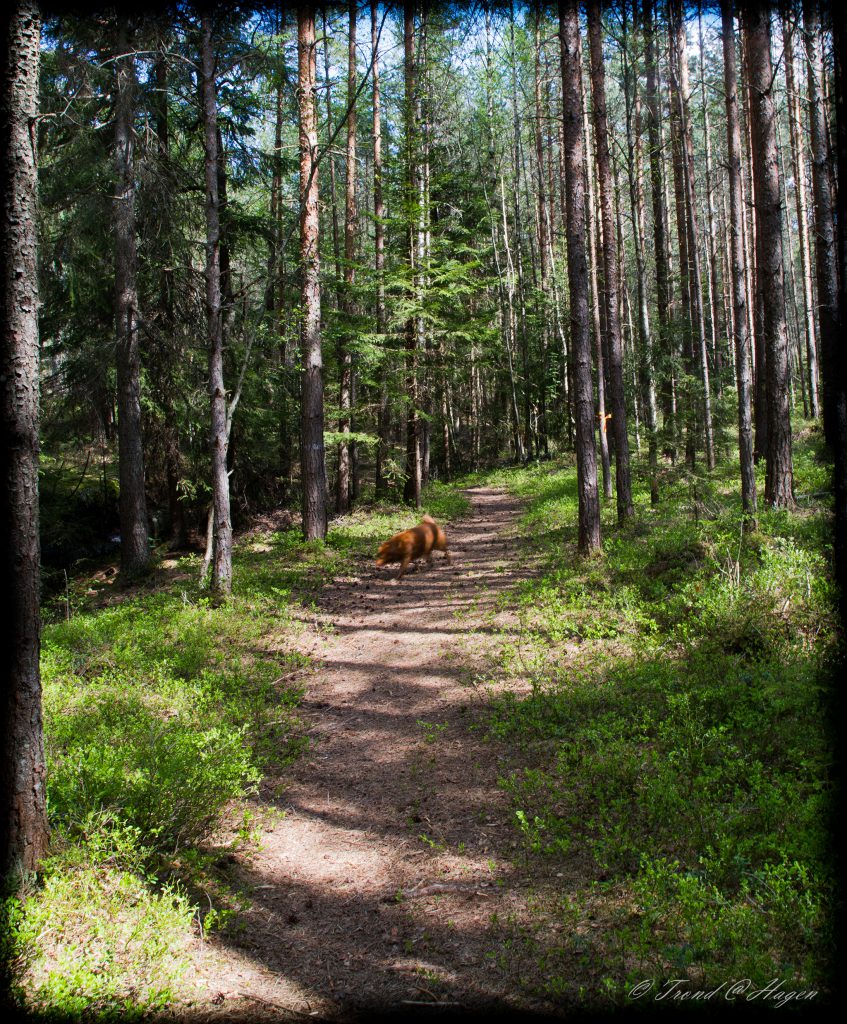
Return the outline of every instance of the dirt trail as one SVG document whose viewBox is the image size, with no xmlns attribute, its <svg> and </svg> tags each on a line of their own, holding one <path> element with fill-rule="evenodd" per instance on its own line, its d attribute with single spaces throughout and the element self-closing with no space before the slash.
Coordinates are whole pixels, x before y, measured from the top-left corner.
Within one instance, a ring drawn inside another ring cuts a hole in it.
<svg viewBox="0 0 847 1024">
<path fill-rule="evenodd" d="M 190 1013 L 207 1019 L 310 1016 L 345 1021 L 386 1007 L 415 1011 L 434 1002 L 458 1009 L 531 1007 L 516 981 L 514 958 L 498 958 L 499 921 L 526 908 L 526 885 L 509 859 L 516 841 L 507 800 L 497 786 L 498 750 L 470 727 L 480 716 L 483 698 L 472 683 L 473 670 L 491 633 L 507 623 L 508 613 L 497 612 L 496 600 L 525 574 L 511 531 L 520 508 L 514 499 L 492 488 L 469 489 L 473 514 L 447 529 L 454 564 L 448 567 L 440 552 L 396 583 L 397 566 L 381 570 L 363 564 L 359 577 L 338 580 L 325 590 L 309 634 L 317 667 L 307 680 L 303 709 L 312 737 L 310 752 L 295 765 L 277 802 L 286 816 L 263 835 L 261 851 L 237 859 L 232 872 L 255 890 L 244 928 L 234 937 L 207 941 L 197 972 L 202 994 Z"/>
</svg>

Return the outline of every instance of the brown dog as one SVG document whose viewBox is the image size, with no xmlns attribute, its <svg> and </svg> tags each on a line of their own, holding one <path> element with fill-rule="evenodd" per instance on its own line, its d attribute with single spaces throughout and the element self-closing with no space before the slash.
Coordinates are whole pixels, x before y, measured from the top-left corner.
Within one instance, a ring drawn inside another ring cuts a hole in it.
<svg viewBox="0 0 847 1024">
<path fill-rule="evenodd" d="M 401 562 L 401 567 L 396 580 L 402 578 L 411 561 L 421 557 L 426 557 L 427 563 L 432 564 L 432 550 L 444 551 L 447 564 L 451 564 L 451 558 L 447 546 L 447 540 L 444 532 L 428 514 L 417 526 L 397 534 L 385 542 L 380 546 L 376 563 L 377 567 L 396 562 Z"/>
</svg>

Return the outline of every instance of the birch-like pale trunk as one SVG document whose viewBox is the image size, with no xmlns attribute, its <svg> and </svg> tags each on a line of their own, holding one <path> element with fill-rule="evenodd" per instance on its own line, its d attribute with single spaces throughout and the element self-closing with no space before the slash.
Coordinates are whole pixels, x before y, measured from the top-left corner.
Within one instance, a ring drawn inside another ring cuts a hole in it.
<svg viewBox="0 0 847 1024">
<path fill-rule="evenodd" d="M 222 304 L 218 129 L 217 119 L 216 68 L 211 14 L 202 17 L 201 81 L 206 199 L 206 307 L 211 427 L 210 445 L 211 449 L 212 512 L 214 524 L 214 545 L 210 586 L 213 592 L 223 597 L 230 593 L 232 578 L 232 534 L 227 456 L 228 446 L 226 394 L 223 372 L 223 319 Z"/>
<path fill-rule="evenodd" d="M 784 8 L 782 17 L 783 25 L 783 43 L 788 105 L 788 113 L 793 177 L 795 185 L 795 205 L 798 226 L 801 278 L 802 276 L 806 355 L 807 388 L 811 417 L 816 418 L 820 415 L 817 348 L 816 341 L 816 315 L 812 274 L 810 238 L 808 210 L 809 206 L 806 179 L 806 161 L 794 48 L 796 24 L 791 20 L 788 10 Z"/>
</svg>

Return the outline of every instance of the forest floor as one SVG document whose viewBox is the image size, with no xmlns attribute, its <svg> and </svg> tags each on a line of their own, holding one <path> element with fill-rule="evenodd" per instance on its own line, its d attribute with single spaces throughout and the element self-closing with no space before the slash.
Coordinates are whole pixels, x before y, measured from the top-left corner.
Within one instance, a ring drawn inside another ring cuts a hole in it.
<svg viewBox="0 0 847 1024">
<path fill-rule="evenodd" d="M 509 801 L 497 783 L 504 751 L 474 727 L 484 719 L 487 687 L 478 682 L 492 651 L 516 628 L 506 595 L 534 569 L 524 559 L 515 530 L 520 505 L 517 499 L 494 487 L 470 488 L 471 513 L 447 529 L 453 565 L 439 553 L 397 581 L 397 566 L 379 570 L 364 561 L 358 575 L 339 578 L 324 588 L 297 643 L 312 659 L 301 708 L 310 739 L 308 751 L 278 779 L 267 779 L 260 801 L 283 812 L 265 824 L 258 847 L 230 855 L 232 882 L 247 888 L 250 904 L 231 928 L 206 940 L 196 954 L 193 997 L 175 1016 L 193 1020 L 317 1018 L 344 1021 L 393 1010 L 408 1016 L 440 1008 L 545 1011 L 553 1008 L 533 1000 L 519 984 L 522 956 L 517 948 L 502 956 L 503 922 L 518 925 L 534 897 L 557 880 L 553 867 L 547 880 L 534 864 L 532 877 L 521 872 Z"/>
</svg>

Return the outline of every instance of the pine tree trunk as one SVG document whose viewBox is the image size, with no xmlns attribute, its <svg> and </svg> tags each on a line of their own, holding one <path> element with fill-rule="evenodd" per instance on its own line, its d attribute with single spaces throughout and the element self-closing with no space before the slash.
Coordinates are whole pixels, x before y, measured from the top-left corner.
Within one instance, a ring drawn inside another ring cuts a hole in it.
<svg viewBox="0 0 847 1024">
<path fill-rule="evenodd" d="M 404 67 L 406 148 L 406 186 L 407 252 L 409 267 L 409 298 L 413 305 L 418 299 L 419 252 L 418 235 L 418 204 L 420 200 L 420 171 L 418 157 L 417 85 L 416 80 L 414 27 L 415 9 L 414 0 L 408 0 L 404 5 Z M 406 480 L 404 486 L 404 500 L 419 508 L 421 503 L 421 439 L 420 435 L 418 362 L 419 316 L 415 313 L 408 318 L 406 325 L 406 342 L 407 399 L 408 403 L 406 449 Z"/>
<path fill-rule="evenodd" d="M 521 463 L 525 457 L 525 450 L 522 437 L 515 372 L 516 330 L 514 269 L 509 238 L 505 193 L 505 184 L 502 175 L 500 181 L 500 200 L 501 218 L 508 276 L 505 286 L 507 303 L 506 312 L 507 320 L 504 339 L 508 362 L 509 381 L 513 422 L 513 439 L 516 460 Z M 495 258 L 497 257 L 496 239 L 494 244 Z"/>
<path fill-rule="evenodd" d="M 640 396 L 648 438 L 648 462 L 651 490 L 651 504 L 658 504 L 658 452 L 654 349 L 650 325 L 645 246 L 645 205 L 643 180 L 642 123 L 642 109 L 637 77 L 630 62 L 628 46 L 624 46 L 625 65 L 624 86 L 627 130 L 628 180 L 636 264 L 638 340 L 639 339 L 637 364 L 638 368 L 636 393 Z"/>
<path fill-rule="evenodd" d="M 813 190 L 814 194 L 816 258 L 824 435 L 831 446 L 837 441 L 836 404 L 835 394 L 838 384 L 835 374 L 838 347 L 844 342 L 839 333 L 838 302 L 838 273 L 833 202 L 832 163 L 828 137 L 828 128 L 823 96 L 823 76 L 818 5 L 816 0 L 803 0 L 803 10 L 808 68 Z"/>
<path fill-rule="evenodd" d="M 0 93 L 0 160 L 4 185 L 0 221 L 0 263 L 3 279 L 0 309 L 0 414 L 3 420 L 0 441 L 0 522 L 3 540 L 2 576 L 7 597 L 6 628 L 1 675 L 2 724 L 0 766 L 0 882 L 15 885 L 21 872 L 33 872 L 46 851 L 48 840 L 39 658 L 40 650 L 40 571 L 38 479 L 39 457 L 39 378 L 36 119 L 37 115 L 40 21 L 37 3 L 18 0 L 3 14 Z M 5 987 L 7 963 L 0 965 L 0 981 Z"/>
<path fill-rule="evenodd" d="M 675 29 L 672 33 L 672 41 L 675 52 L 673 64 L 676 68 L 676 89 L 681 135 L 683 183 L 688 257 L 688 294 L 690 318 L 692 329 L 692 354 L 699 363 L 700 382 L 702 391 L 701 400 L 706 457 L 709 470 L 715 467 L 714 438 L 711 405 L 711 392 L 703 301 L 698 232 L 698 222 L 694 182 L 695 164 L 689 105 L 689 82 L 686 38 L 681 0 L 672 0 L 672 19 Z"/>
<path fill-rule="evenodd" d="M 385 263 L 385 210 L 383 196 L 382 133 L 377 19 L 378 7 L 377 0 L 371 0 L 371 42 L 373 58 L 372 84 L 373 88 L 373 182 L 374 204 L 374 262 L 376 278 L 376 328 L 381 342 L 384 346 L 387 325 L 386 316 L 384 271 Z M 378 442 L 376 452 L 375 481 L 375 492 L 378 498 L 384 496 L 387 489 L 384 474 L 384 463 L 389 441 L 389 414 L 387 394 L 388 352 L 384 347 L 378 372 L 378 386 L 379 392 L 377 422 Z"/>
<path fill-rule="evenodd" d="M 568 264 L 576 437 L 577 474 L 579 511 L 578 548 L 581 553 L 590 554 L 601 549 L 600 507 L 597 483 L 594 435 L 590 344 L 588 314 L 588 279 L 585 250 L 586 237 L 585 222 L 583 117 L 581 89 L 581 66 L 578 3 L 574 0 L 559 0 L 564 146 Z"/>
<path fill-rule="evenodd" d="M 742 44 L 742 81 L 746 83 L 746 98 L 747 102 L 745 143 L 747 148 L 748 185 L 745 197 L 749 220 L 747 226 L 747 262 L 749 277 L 751 347 L 753 378 L 754 458 L 757 462 L 766 455 L 768 448 L 767 354 L 764 338 L 764 309 L 762 263 L 758 225 L 756 185 L 754 170 L 754 140 L 752 124 L 752 91 L 749 72 L 748 35 L 745 29 L 747 15 L 746 6 L 739 9 Z"/>
<path fill-rule="evenodd" d="M 612 426 L 615 440 L 616 488 L 618 523 L 622 524 L 635 513 L 632 498 L 620 323 L 618 314 L 619 290 L 617 255 L 618 250 L 613 213 L 613 187 L 606 107 L 604 63 L 601 32 L 599 0 L 589 0 L 587 9 L 596 159 L 600 210 L 603 234 L 603 262 L 607 349 L 609 356 L 609 371 Z"/>
<path fill-rule="evenodd" d="M 117 56 L 114 64 L 115 86 L 115 122 L 114 157 L 116 184 L 113 206 L 115 273 L 114 294 L 116 333 L 116 361 L 120 490 L 119 501 L 121 528 L 121 571 L 130 576 L 144 572 L 150 561 L 143 455 L 140 390 L 139 320 L 138 308 L 135 199 L 134 138 L 133 121 L 136 85 L 135 62 L 127 17 L 121 16 L 118 21 Z"/>
<path fill-rule="evenodd" d="M 709 285 L 710 326 L 712 357 L 716 381 L 716 393 L 719 399 L 721 395 L 722 341 L 726 328 L 722 321 L 722 306 L 720 300 L 720 288 L 718 274 L 718 253 L 716 219 L 714 195 L 711 131 L 708 101 L 706 87 L 702 17 L 702 0 L 698 0 L 698 32 L 700 61 L 701 99 L 703 110 L 703 129 L 704 139 L 706 220 L 708 236 L 707 259 L 707 277 Z"/>
<path fill-rule="evenodd" d="M 324 439 L 323 373 L 321 327 L 321 300 L 319 274 L 319 229 L 318 150 L 316 104 L 316 53 L 314 4 L 302 4 L 297 8 L 298 30 L 299 137 L 300 165 L 300 242 L 302 319 L 300 340 L 302 365 L 301 416 L 302 529 L 306 540 L 325 539 L 327 530 L 326 489 L 326 469 Z"/>
<path fill-rule="evenodd" d="M 836 578 L 839 588 L 840 613 L 842 633 L 847 625 L 847 356 L 842 343 L 836 348 L 833 372 L 835 384 L 833 392 L 835 430 L 834 463 L 835 517 L 834 532 L 834 561 Z M 833 22 L 835 83 L 836 145 L 838 179 L 842 184 L 837 195 L 838 252 L 841 269 L 838 315 L 839 325 L 843 327 L 847 309 L 847 186 L 847 103 L 844 98 L 847 86 L 847 38 L 842 19 L 836 17 Z"/>
<path fill-rule="evenodd" d="M 534 69 L 535 122 L 534 127 L 537 183 L 538 258 L 540 273 L 540 306 L 542 362 L 539 386 L 539 453 L 549 459 L 549 431 L 547 419 L 547 381 L 549 370 L 550 330 L 548 313 L 550 286 L 549 242 L 550 230 L 546 184 L 542 119 L 541 78 L 541 8 L 537 2 L 534 7 L 535 60 Z"/>
<path fill-rule="evenodd" d="M 511 81 L 510 100 L 512 115 L 512 159 L 514 172 L 513 201 L 512 211 L 514 230 L 513 262 L 515 270 L 517 323 L 520 340 L 520 353 L 522 378 L 523 432 L 526 459 L 531 459 L 533 455 L 534 441 L 531 418 L 532 400 L 530 373 L 529 336 L 527 320 L 523 249 L 523 219 L 521 213 L 520 195 L 523 159 L 521 146 L 522 128 L 518 98 L 517 59 L 515 36 L 515 19 L 514 2 L 511 0 L 509 29 L 510 37 L 510 75 Z"/>
<path fill-rule="evenodd" d="M 671 144 L 674 200 L 677 241 L 679 257 L 679 329 L 671 333 L 681 335 L 682 366 L 686 377 L 681 387 L 679 397 L 685 408 L 680 411 L 685 421 L 685 438 L 686 460 L 692 469 L 696 461 L 696 412 L 690 391 L 689 382 L 695 375 L 693 344 L 693 331 L 688 223 L 687 218 L 685 177 L 685 156 L 683 148 L 684 116 L 680 99 L 680 76 L 678 62 L 679 44 L 674 27 L 669 25 L 670 42 L 669 75 L 670 82 Z"/>
<path fill-rule="evenodd" d="M 330 177 L 330 204 L 334 265 L 334 277 L 336 298 L 340 288 L 342 278 L 340 237 L 337 194 L 336 167 L 335 158 L 328 141 L 333 138 L 332 94 L 329 49 L 331 35 L 327 21 L 327 9 L 323 6 L 322 13 L 324 69 L 324 84 L 326 111 L 326 134 L 328 147 L 326 156 Z"/>
<path fill-rule="evenodd" d="M 796 24 L 792 23 L 787 8 L 783 12 L 783 43 L 785 66 L 789 128 L 799 241 L 800 263 L 803 291 L 804 334 L 806 351 L 806 387 L 809 398 L 809 413 L 814 419 L 820 415 L 817 347 L 816 342 L 816 313 L 814 299 L 808 213 L 809 207 L 806 180 L 806 165 L 800 109 L 800 101 L 795 64 L 794 43 Z"/>
<path fill-rule="evenodd" d="M 215 80 L 216 73 L 211 18 L 204 15 L 202 22 L 201 87 L 205 161 L 206 207 L 206 302 L 211 413 L 211 449 L 212 495 L 214 522 L 214 550 L 212 564 L 211 589 L 224 597 L 231 592 L 232 562 L 232 534 L 227 456 L 228 450 L 226 396 L 223 374 L 222 264 L 221 257 L 219 140 Z"/>
<path fill-rule="evenodd" d="M 753 454 L 752 405 L 752 381 L 750 368 L 747 312 L 748 296 L 744 262 L 745 258 L 743 239 L 743 206 L 741 180 L 741 142 L 736 65 L 734 23 L 731 0 L 722 0 L 722 24 L 724 63 L 724 79 L 727 122 L 727 144 L 730 202 L 729 230 L 731 246 L 731 282 L 738 407 L 738 427 L 743 509 L 755 527 L 756 505 L 756 486 Z"/>
<path fill-rule="evenodd" d="M 744 30 L 747 36 L 748 73 L 750 78 L 751 120 L 753 135 L 753 171 L 755 182 L 757 238 L 763 305 L 763 329 L 767 371 L 768 439 L 766 459 L 765 502 L 772 507 L 790 507 L 794 504 L 791 438 L 788 346 L 782 236 L 782 195 L 780 183 L 776 135 L 776 116 L 773 98 L 774 74 L 771 59 L 770 12 L 761 8 L 752 8 L 746 12 Z"/>
<path fill-rule="evenodd" d="M 354 297 L 356 236 L 358 225 L 356 194 L 356 113 L 355 109 L 356 81 L 356 27 L 357 9 L 356 0 L 351 0 L 349 14 L 347 104 L 347 136 L 345 190 L 344 266 L 341 308 L 347 319 L 342 331 L 352 332 L 352 321 L 355 311 Z M 350 435 L 351 417 L 353 382 L 353 368 L 349 337 L 342 333 L 339 341 L 338 354 L 340 373 L 339 404 L 340 412 L 339 433 Z M 351 490 L 351 453 L 349 440 L 345 438 L 339 443 L 336 496 L 336 509 L 341 515 L 349 510 Z"/>
<path fill-rule="evenodd" d="M 592 148 L 588 113 L 584 92 L 580 92 L 583 103 L 583 136 L 585 140 L 586 157 L 584 161 L 584 192 L 586 204 L 586 225 L 591 325 L 594 344 L 594 359 L 597 377 L 597 417 L 601 472 L 604 499 L 611 500 L 613 494 L 608 427 L 609 415 L 606 410 L 607 378 L 604 338 L 605 306 L 600 300 L 598 278 L 599 254 L 603 247 L 600 220 L 597 212 L 593 184 L 593 175 L 589 173 L 590 155 Z M 580 82 L 582 89 L 582 76 Z"/>
<path fill-rule="evenodd" d="M 169 196 L 165 199 L 159 224 L 163 237 L 156 255 L 158 263 L 158 343 L 155 355 L 148 362 L 151 385 L 163 410 L 164 454 L 171 550 L 180 550 L 187 545 L 187 526 L 179 490 L 182 464 L 178 423 L 173 392 L 174 369 L 179 355 L 173 340 L 175 336 L 175 302 L 173 272 L 173 245 L 170 230 L 171 205 Z M 154 64 L 156 91 L 154 102 L 158 172 L 165 181 L 171 176 L 167 61 L 166 57 L 168 42 L 164 31 L 160 30 Z"/>
<path fill-rule="evenodd" d="M 663 431 L 667 434 L 671 451 L 676 428 L 673 415 L 674 403 L 672 399 L 673 362 L 669 320 L 670 298 L 667 251 L 668 245 L 668 213 L 665 201 L 662 166 L 662 148 L 658 70 L 655 57 L 653 0 L 645 0 L 644 13 L 646 90 L 645 103 L 648 113 L 648 134 L 654 254 L 656 278 L 657 346 L 659 358 L 668 364 L 667 384 L 659 389 L 664 413 Z"/>
</svg>

